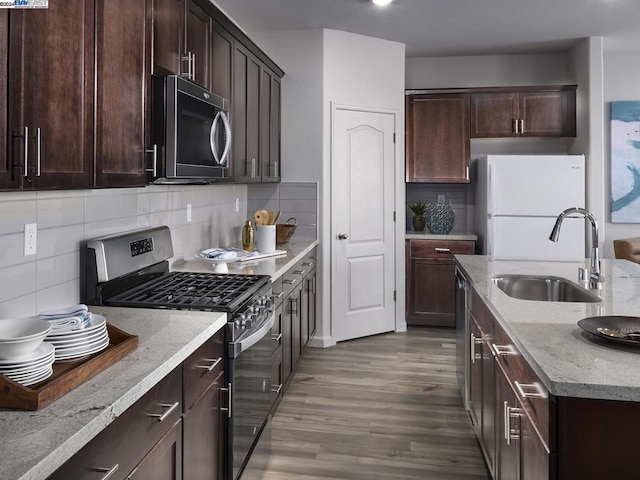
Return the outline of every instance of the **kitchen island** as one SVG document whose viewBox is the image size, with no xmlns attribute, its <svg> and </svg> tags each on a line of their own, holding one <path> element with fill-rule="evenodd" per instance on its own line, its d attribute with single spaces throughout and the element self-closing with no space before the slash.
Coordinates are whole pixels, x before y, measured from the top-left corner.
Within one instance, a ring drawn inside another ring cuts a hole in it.
<svg viewBox="0 0 640 480">
<path fill-rule="evenodd" d="M 531 480 L 616 479 L 638 478 L 635 456 L 640 420 L 640 347 L 599 338 L 582 330 L 576 323 L 583 318 L 615 315 L 640 316 L 640 265 L 623 260 L 602 260 L 602 270 L 606 280 L 600 290 L 590 290 L 602 300 L 594 303 L 522 300 L 510 297 L 496 285 L 494 278 L 503 275 L 529 275 L 562 277 L 578 284 L 578 268 L 588 266 L 588 262 L 512 261 L 481 256 L 457 255 L 455 260 L 468 285 L 465 328 L 457 347 L 464 369 L 463 397 L 487 464 L 494 478 Z"/>
<path fill-rule="evenodd" d="M 107 428 L 110 424 L 184 361 L 226 324 L 226 313 L 170 310 L 152 310 L 133 308 L 115 308 L 91 306 L 90 311 L 105 316 L 108 323 L 126 332 L 139 337 L 139 344 L 136 350 L 43 409 L 36 411 L 24 411 L 0 409 L 0 423 L 2 427 L 0 436 L 0 480 L 44 480 L 83 447 Z"/>
</svg>

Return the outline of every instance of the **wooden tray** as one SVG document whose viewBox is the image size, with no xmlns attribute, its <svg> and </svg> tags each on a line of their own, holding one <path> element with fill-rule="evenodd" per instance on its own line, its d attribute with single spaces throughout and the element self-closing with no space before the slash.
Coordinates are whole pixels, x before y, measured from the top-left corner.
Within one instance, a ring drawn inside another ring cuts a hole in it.
<svg viewBox="0 0 640 480">
<path fill-rule="evenodd" d="M 137 348 L 138 344 L 138 336 L 129 334 L 107 323 L 107 329 L 109 337 L 109 346 L 100 352 L 72 361 L 53 364 L 53 375 L 44 381 L 27 387 L 13 381 L 0 373 L 0 407 L 27 410 L 37 410 L 43 408 L 110 366 Z"/>
</svg>

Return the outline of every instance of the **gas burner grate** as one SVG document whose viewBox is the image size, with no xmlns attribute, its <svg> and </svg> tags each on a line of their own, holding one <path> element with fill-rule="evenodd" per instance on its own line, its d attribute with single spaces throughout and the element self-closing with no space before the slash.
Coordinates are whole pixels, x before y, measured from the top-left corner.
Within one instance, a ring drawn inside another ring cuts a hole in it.
<svg viewBox="0 0 640 480">
<path fill-rule="evenodd" d="M 123 306 L 153 308 L 165 308 L 202 310 L 233 311 L 270 280 L 267 276 L 180 272 L 174 272 L 108 299 L 105 303 L 112 306 Z"/>
</svg>

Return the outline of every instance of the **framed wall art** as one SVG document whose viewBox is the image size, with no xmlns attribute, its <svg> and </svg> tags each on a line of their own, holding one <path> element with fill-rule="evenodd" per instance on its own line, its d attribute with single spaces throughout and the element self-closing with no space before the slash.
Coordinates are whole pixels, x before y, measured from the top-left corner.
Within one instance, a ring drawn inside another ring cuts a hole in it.
<svg viewBox="0 0 640 480">
<path fill-rule="evenodd" d="M 640 223 L 640 101 L 611 101 L 610 146 L 611 176 L 611 223 Z"/>
</svg>

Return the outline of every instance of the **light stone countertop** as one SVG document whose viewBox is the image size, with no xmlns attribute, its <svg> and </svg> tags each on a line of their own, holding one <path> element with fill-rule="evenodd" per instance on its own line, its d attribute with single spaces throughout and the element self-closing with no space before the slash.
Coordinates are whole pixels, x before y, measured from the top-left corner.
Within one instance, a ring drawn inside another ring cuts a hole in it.
<svg viewBox="0 0 640 480">
<path fill-rule="evenodd" d="M 606 280 L 600 294 L 602 302 L 593 303 L 553 302 L 519 300 L 508 296 L 493 283 L 492 277 L 502 274 L 524 274 L 560 276 L 577 283 L 578 268 L 588 266 L 588 259 L 583 262 L 558 262 L 493 260 L 486 256 L 474 255 L 455 255 L 456 263 L 468 277 L 476 290 L 543 382 L 552 395 L 630 401 L 640 401 L 640 348 L 607 340 L 596 339 L 576 324 L 584 317 L 613 315 L 640 316 L 640 265 L 624 260 L 602 260 L 602 269 Z"/>
<path fill-rule="evenodd" d="M 407 231 L 405 235 L 405 239 L 437 240 L 468 240 L 477 241 L 478 237 L 474 234 L 432 234 L 428 232 L 423 232 Z"/>
<path fill-rule="evenodd" d="M 283 250 L 287 252 L 287 256 L 271 257 L 243 262 L 230 262 L 227 264 L 229 273 L 236 274 L 261 275 L 270 275 L 272 281 L 276 280 L 280 277 L 306 255 L 312 251 L 318 244 L 318 240 L 297 240 L 291 241 L 284 245 L 275 247 L 278 250 Z M 202 273 L 212 273 L 214 265 L 212 263 L 202 259 L 196 258 L 180 264 L 176 264 L 172 266 L 172 271 L 186 271 Z"/>
<path fill-rule="evenodd" d="M 140 336 L 138 348 L 116 363 L 44 408 L 36 411 L 24 411 L 0 409 L 0 480 L 44 480 L 161 380 L 215 333 L 226 324 L 226 314 L 218 312 L 195 312 L 191 311 L 96 307 L 91 306 L 90 311 L 104 315 L 109 323 L 129 333 Z"/>
</svg>

